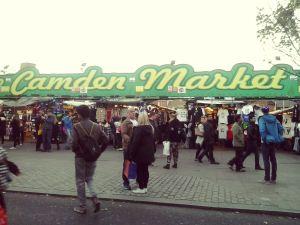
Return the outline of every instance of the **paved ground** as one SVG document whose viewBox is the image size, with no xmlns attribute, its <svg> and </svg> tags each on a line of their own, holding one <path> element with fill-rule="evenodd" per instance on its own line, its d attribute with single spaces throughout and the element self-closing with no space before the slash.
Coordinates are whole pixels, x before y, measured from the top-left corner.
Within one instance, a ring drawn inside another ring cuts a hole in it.
<svg viewBox="0 0 300 225">
<path fill-rule="evenodd" d="M 87 215 L 78 215 L 72 212 L 72 209 L 75 201 L 71 198 L 65 198 L 49 196 L 28 195 L 7 193 L 6 197 L 8 205 L 9 224 L 12 225 L 76 225 L 140 225 L 155 225 L 159 224 L 168 225 L 237 225 L 292 225 L 300 223 L 299 219 L 283 217 L 263 215 L 258 215 L 242 213 L 203 210 L 187 208 L 182 208 L 167 206 L 159 206 L 148 204 L 130 203 L 107 201 L 102 201 L 102 209 L 99 213 L 95 214 L 90 210 Z"/>
<path fill-rule="evenodd" d="M 205 159 L 203 164 L 194 161 L 195 150 L 180 150 L 180 156 L 179 169 L 164 170 L 162 168 L 166 160 L 159 150 L 157 154 L 157 160 L 150 170 L 149 194 L 143 196 L 137 195 L 122 189 L 121 180 L 122 153 L 111 149 L 105 152 L 98 163 L 95 180 L 96 189 L 102 199 L 114 199 L 135 201 L 211 207 L 286 212 L 300 213 L 300 156 L 289 153 L 278 153 L 278 185 L 263 185 L 257 181 L 262 180 L 264 172 L 254 170 L 254 156 L 250 156 L 245 163 L 247 173 L 236 173 L 228 169 L 226 162 L 235 154 L 230 150 L 220 150 L 215 152 L 215 158 L 222 164 L 218 165 L 209 165 Z M 14 179 L 10 186 L 10 190 L 16 191 L 76 196 L 74 177 L 74 158 L 71 151 L 55 151 L 51 153 L 33 152 L 33 145 L 27 144 L 20 150 L 9 150 L 9 157 L 19 165 L 23 172 L 22 176 Z"/>
</svg>

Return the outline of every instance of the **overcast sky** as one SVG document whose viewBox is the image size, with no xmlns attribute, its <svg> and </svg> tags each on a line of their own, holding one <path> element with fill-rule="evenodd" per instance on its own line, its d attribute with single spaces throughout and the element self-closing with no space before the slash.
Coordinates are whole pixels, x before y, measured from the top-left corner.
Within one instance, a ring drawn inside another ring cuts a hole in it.
<svg viewBox="0 0 300 225">
<path fill-rule="evenodd" d="M 197 71 L 219 69 L 229 70 L 237 62 L 248 62 L 260 69 L 269 69 L 271 65 L 262 60 L 274 58 L 272 54 L 263 50 L 256 37 L 256 13 L 257 3 L 268 6 L 272 0 L 113 0 L 0 0 L 0 23 L 1 27 L 0 46 L 0 68 L 7 64 L 11 66 L 8 72 L 16 72 L 21 62 L 31 62 L 36 64 L 41 73 L 65 73 L 79 72 L 82 63 L 101 66 L 104 72 L 133 72 L 139 67 L 146 64 L 166 64 L 174 60 L 179 64 L 184 63 L 192 65 Z M 288 62 L 283 59 L 281 63 Z"/>
</svg>

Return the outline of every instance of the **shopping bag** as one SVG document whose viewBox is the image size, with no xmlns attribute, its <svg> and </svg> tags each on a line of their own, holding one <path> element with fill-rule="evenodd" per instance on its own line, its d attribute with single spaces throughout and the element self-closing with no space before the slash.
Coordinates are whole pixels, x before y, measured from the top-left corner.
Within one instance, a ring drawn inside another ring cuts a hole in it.
<svg viewBox="0 0 300 225">
<path fill-rule="evenodd" d="M 169 156 L 170 154 L 170 142 L 168 141 L 164 141 L 163 144 L 163 155 Z"/>
<path fill-rule="evenodd" d="M 6 212 L 0 205 L 0 225 L 8 225 L 8 221 Z"/>
<path fill-rule="evenodd" d="M 132 162 L 131 162 L 129 166 L 129 170 L 128 179 L 136 179 L 137 177 L 137 167 L 136 163 Z"/>
</svg>

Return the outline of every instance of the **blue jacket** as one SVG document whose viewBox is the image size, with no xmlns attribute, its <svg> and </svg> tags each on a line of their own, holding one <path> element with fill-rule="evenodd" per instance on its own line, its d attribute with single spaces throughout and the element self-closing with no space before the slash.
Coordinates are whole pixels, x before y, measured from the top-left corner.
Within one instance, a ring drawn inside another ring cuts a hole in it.
<svg viewBox="0 0 300 225">
<path fill-rule="evenodd" d="M 282 136 L 283 134 L 283 128 L 279 121 L 277 120 L 275 116 L 268 114 L 266 114 L 260 118 L 259 121 L 259 129 L 260 133 L 263 143 L 268 143 L 266 144 L 273 143 L 280 143 L 284 140 Z"/>
</svg>

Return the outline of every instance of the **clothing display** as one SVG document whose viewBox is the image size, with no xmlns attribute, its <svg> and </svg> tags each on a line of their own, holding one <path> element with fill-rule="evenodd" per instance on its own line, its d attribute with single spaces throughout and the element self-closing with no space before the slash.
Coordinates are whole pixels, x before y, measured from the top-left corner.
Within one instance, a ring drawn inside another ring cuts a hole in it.
<svg viewBox="0 0 300 225">
<path fill-rule="evenodd" d="M 218 130 L 219 139 L 226 140 L 227 138 L 227 134 L 228 128 L 227 124 L 219 124 L 218 127 L 217 131 Z"/>
<path fill-rule="evenodd" d="M 247 115 L 249 115 L 252 111 L 253 113 L 253 106 L 251 105 L 246 105 L 242 107 L 242 114 Z"/>
<path fill-rule="evenodd" d="M 288 114 L 284 114 L 283 117 L 282 126 L 285 127 L 291 127 L 292 119 L 291 115 Z"/>
<path fill-rule="evenodd" d="M 228 119 L 229 113 L 227 109 L 221 109 L 223 108 L 219 109 L 217 114 L 218 118 L 218 123 L 221 124 L 228 124 Z"/>
<path fill-rule="evenodd" d="M 255 124 L 258 124 L 258 120 L 262 115 L 263 117 L 263 111 L 262 113 L 261 109 L 256 109 L 255 111 L 254 109 L 255 119 Z"/>
<path fill-rule="evenodd" d="M 296 137 L 294 142 L 293 151 L 298 152 L 296 153 L 300 153 L 300 146 L 299 145 L 300 137 Z"/>
</svg>

